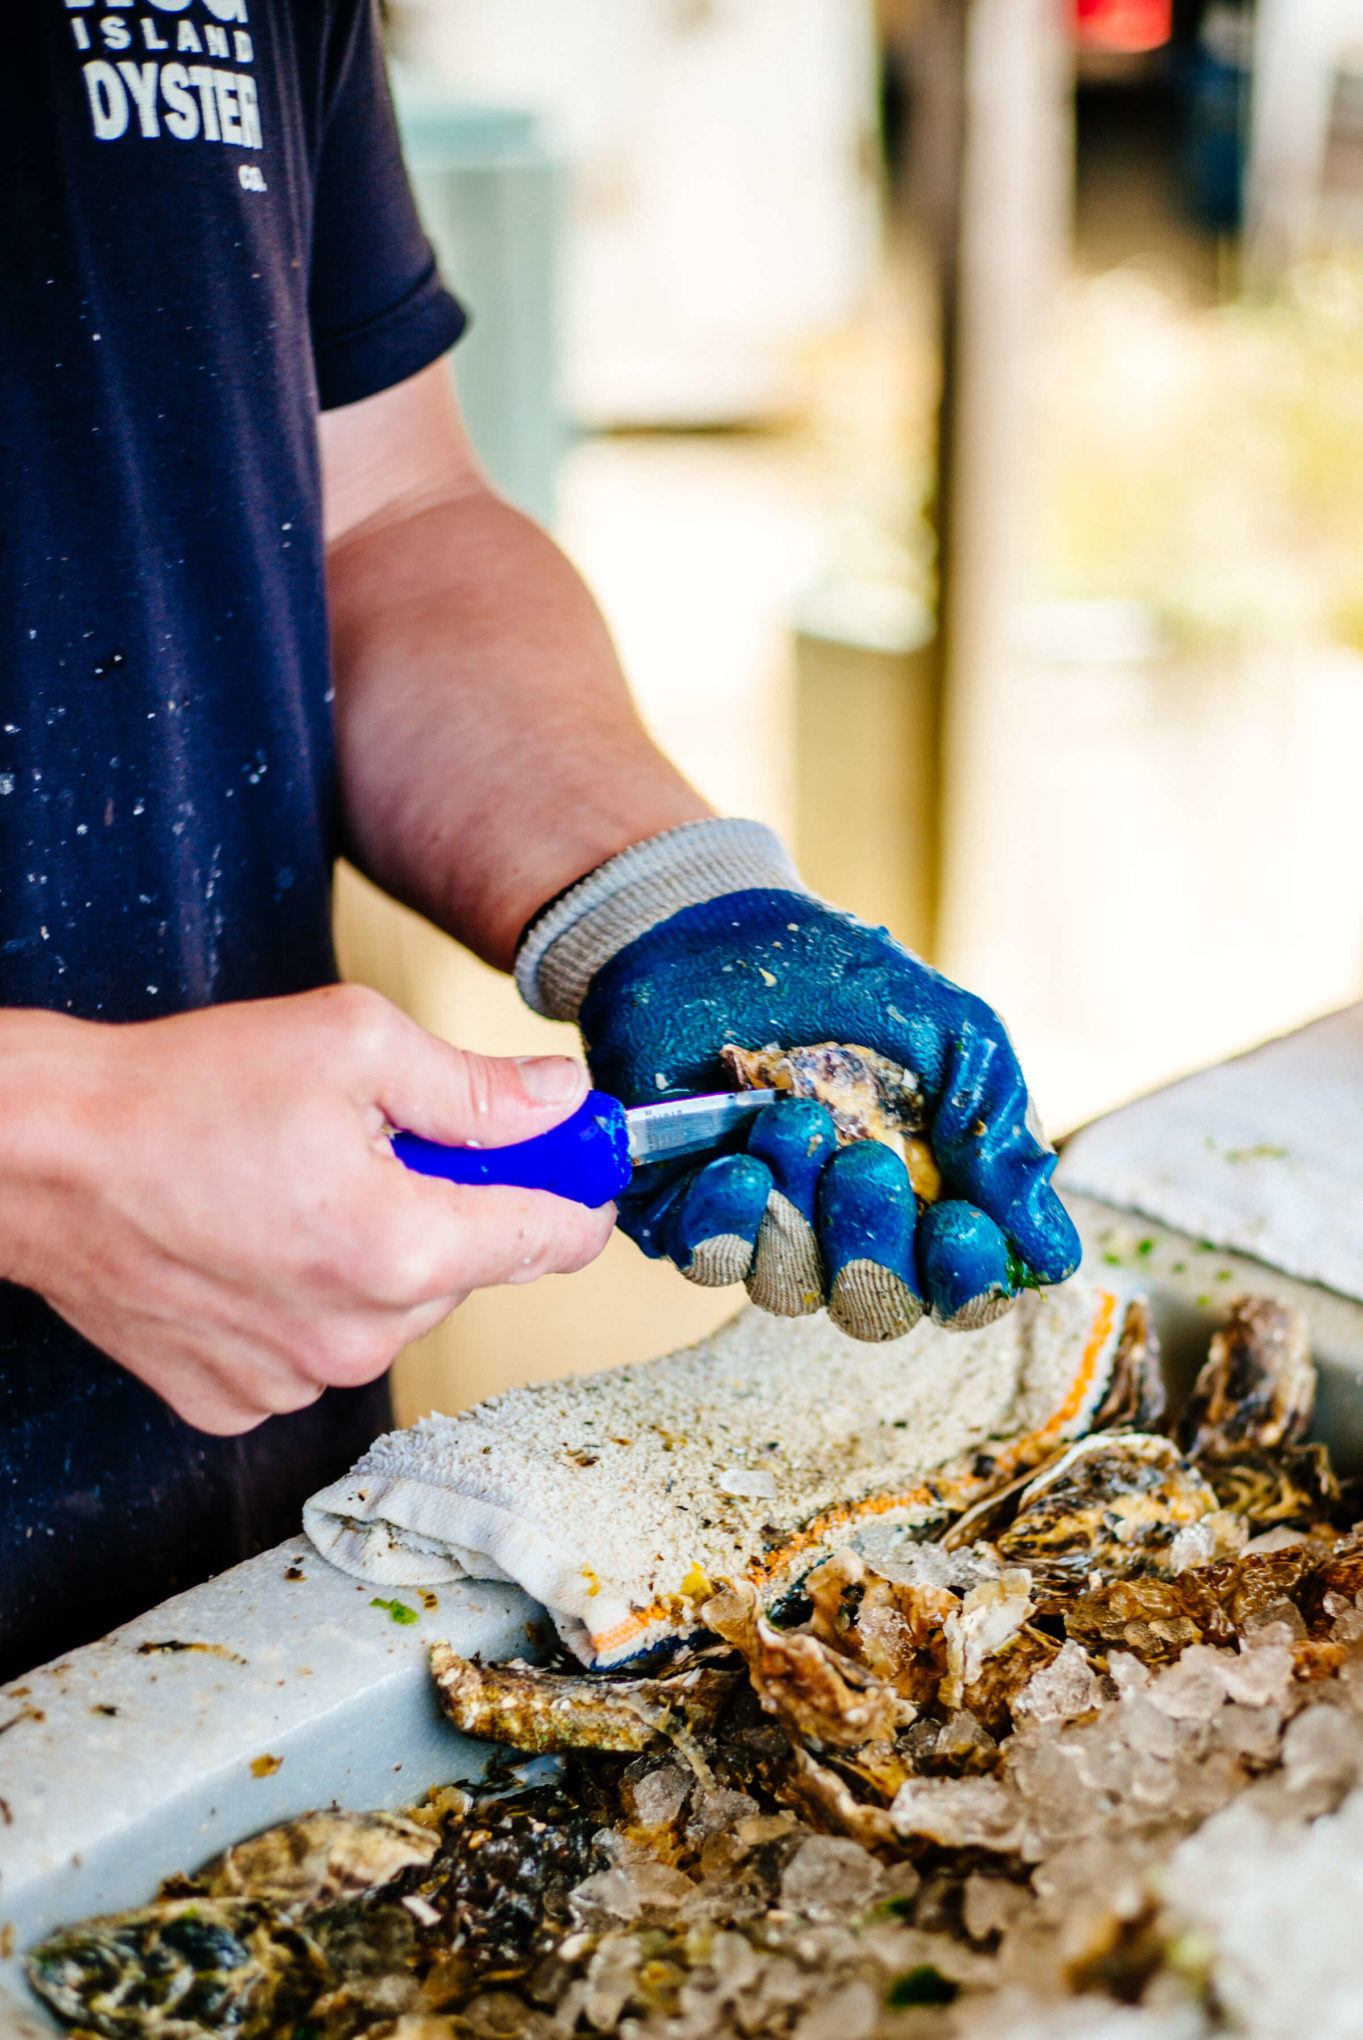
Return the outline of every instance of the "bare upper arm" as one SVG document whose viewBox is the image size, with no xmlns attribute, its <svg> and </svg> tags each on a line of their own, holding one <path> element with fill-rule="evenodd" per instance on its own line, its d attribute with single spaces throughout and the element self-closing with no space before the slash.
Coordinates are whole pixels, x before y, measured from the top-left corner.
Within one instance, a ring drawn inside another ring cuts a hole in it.
<svg viewBox="0 0 1363 2040">
<path fill-rule="evenodd" d="M 324 534 L 329 545 L 361 530 L 489 487 L 464 425 L 447 359 L 441 359 L 404 381 L 367 399 L 321 414 L 318 427 L 323 486 Z"/>
</svg>

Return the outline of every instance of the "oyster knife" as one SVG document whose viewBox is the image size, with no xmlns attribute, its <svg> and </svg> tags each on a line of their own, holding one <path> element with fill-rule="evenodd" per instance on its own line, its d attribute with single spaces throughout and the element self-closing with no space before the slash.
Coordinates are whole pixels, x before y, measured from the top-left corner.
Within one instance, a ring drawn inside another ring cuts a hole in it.
<svg viewBox="0 0 1363 2040">
<path fill-rule="evenodd" d="M 594 1208 L 609 1202 L 628 1186 L 635 1167 L 717 1148 L 778 1099 L 775 1089 L 734 1093 L 698 1094 L 627 1109 L 607 1094 L 593 1090 L 572 1116 L 546 1133 L 520 1143 L 488 1148 L 445 1146 L 408 1132 L 395 1133 L 391 1143 L 396 1157 L 413 1171 L 468 1185 L 500 1185 L 545 1190 Z"/>
</svg>

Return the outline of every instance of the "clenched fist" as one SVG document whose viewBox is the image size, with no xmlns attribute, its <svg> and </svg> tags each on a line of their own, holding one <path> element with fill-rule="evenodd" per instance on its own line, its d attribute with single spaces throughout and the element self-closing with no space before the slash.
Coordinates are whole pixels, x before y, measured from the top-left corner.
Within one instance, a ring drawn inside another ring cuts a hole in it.
<svg viewBox="0 0 1363 2040">
<path fill-rule="evenodd" d="M 109 1026 L 33 1010 L 0 1013 L 0 1274 L 37 1291 L 77 1330 L 159 1393 L 185 1421 L 227 1435 L 312 1402 L 329 1386 L 354 1386 L 377 1378 L 405 1345 L 440 1322 L 472 1289 L 579 1269 L 603 1250 L 615 1217 L 542 1193 L 499 1187 L 464 1188 L 411 1174 L 393 1157 L 385 1129 L 397 1125 L 446 1144 L 503 1145 L 539 1134 L 570 1114 L 585 1096 L 586 1074 L 568 1058 L 498 1060 L 460 1052 L 428 1034 L 376 993 L 341 985 L 289 998 L 210 1009 L 142 1024 Z"/>
</svg>

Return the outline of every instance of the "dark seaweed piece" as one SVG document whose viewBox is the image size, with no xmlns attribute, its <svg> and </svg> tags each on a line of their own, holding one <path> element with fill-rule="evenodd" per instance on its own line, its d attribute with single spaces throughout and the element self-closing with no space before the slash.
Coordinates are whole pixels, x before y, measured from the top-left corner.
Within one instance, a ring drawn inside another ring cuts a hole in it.
<svg viewBox="0 0 1363 2040">
<path fill-rule="evenodd" d="M 555 1783 L 482 1804 L 451 1831 L 423 1889 L 453 1928 L 451 1945 L 469 1959 L 474 1980 L 494 1970 L 500 1977 L 525 1974 L 547 1956 L 567 1926 L 567 1892 L 604 1863 L 594 1838 L 610 1816 L 606 1808 Z"/>
</svg>

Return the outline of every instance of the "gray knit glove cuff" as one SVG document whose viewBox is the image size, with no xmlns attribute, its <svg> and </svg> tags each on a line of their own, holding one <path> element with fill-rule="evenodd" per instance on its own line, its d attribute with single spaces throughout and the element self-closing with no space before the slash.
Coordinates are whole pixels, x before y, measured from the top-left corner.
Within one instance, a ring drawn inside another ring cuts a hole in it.
<svg viewBox="0 0 1363 2040">
<path fill-rule="evenodd" d="M 517 955 L 513 974 L 522 997 L 533 1010 L 552 1019 L 575 1020 L 592 978 L 620 950 L 680 910 L 742 890 L 760 888 L 810 895 L 784 846 L 772 830 L 755 821 L 719 818 L 687 823 L 628 848 L 586 875 L 533 923 Z"/>
</svg>

